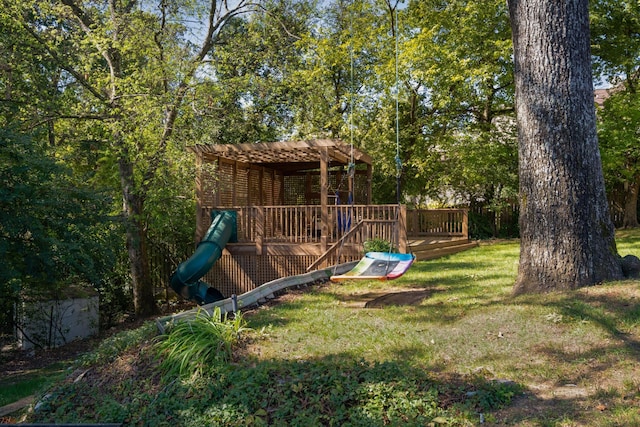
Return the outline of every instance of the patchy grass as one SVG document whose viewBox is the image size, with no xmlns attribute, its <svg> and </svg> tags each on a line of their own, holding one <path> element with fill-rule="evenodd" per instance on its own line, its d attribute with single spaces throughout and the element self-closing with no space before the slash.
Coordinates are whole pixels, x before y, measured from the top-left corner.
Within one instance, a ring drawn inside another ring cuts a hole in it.
<svg viewBox="0 0 640 427">
<path fill-rule="evenodd" d="M 39 370 L 18 375 L 13 375 L 0 380 L 0 407 L 17 401 L 21 399 L 32 395 L 43 388 L 48 387 L 64 378 L 66 374 L 63 363 L 56 363 Z"/>
<path fill-rule="evenodd" d="M 512 297 L 511 290 L 517 271 L 518 243 L 509 241 L 487 245 L 438 260 L 415 263 L 408 273 L 393 282 L 355 281 L 317 286 L 281 297 L 276 305 L 266 305 L 243 316 L 249 328 L 234 345 L 232 361 L 216 358 L 191 376 L 164 373 L 148 334 L 140 334 L 137 346 L 128 345 L 109 357 L 92 356 L 92 367 L 77 381 L 70 380 L 51 391 L 29 422 L 120 422 L 126 425 L 324 425 L 376 426 L 391 425 L 477 425 L 483 418 L 485 425 L 551 426 L 603 426 L 640 425 L 640 281 L 632 280 L 595 286 L 571 292 Z M 620 233 L 617 246 L 621 254 L 640 254 L 640 230 Z"/>
</svg>

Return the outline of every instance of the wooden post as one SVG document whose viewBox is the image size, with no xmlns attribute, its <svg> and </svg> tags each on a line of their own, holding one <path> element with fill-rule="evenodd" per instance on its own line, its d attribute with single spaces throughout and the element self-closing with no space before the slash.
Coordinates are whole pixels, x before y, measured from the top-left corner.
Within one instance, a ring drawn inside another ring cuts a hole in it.
<svg viewBox="0 0 640 427">
<path fill-rule="evenodd" d="M 420 229 L 419 220 L 419 210 L 414 208 L 409 211 L 408 210 L 407 236 L 415 236 L 419 233 Z"/>
<path fill-rule="evenodd" d="M 367 184 L 366 193 L 366 199 L 365 204 L 367 205 L 371 205 L 372 203 L 372 185 L 373 169 L 372 165 L 368 164 L 367 167 L 367 176 L 366 180 Z"/>
<path fill-rule="evenodd" d="M 463 216 L 462 231 L 463 235 L 467 240 L 469 239 L 468 220 L 468 211 L 467 209 L 463 209 Z"/>
<path fill-rule="evenodd" d="M 320 184 L 321 218 L 321 251 L 323 252 L 327 250 L 329 222 L 328 207 L 328 172 L 329 156 L 328 147 L 320 147 Z"/>
<path fill-rule="evenodd" d="M 257 206 L 255 207 L 249 207 L 249 209 L 255 209 L 256 214 L 255 223 L 255 239 L 256 255 L 263 255 L 263 249 L 265 229 L 265 214 L 263 206 Z"/>
<path fill-rule="evenodd" d="M 408 248 L 407 233 L 407 210 L 406 205 L 403 204 L 398 206 L 399 211 L 398 216 L 398 249 L 400 253 L 407 253 Z"/>
</svg>

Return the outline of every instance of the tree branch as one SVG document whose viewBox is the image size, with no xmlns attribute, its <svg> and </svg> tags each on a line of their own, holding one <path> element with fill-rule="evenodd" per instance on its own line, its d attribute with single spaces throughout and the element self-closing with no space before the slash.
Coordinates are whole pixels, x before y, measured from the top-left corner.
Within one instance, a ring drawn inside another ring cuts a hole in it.
<svg viewBox="0 0 640 427">
<path fill-rule="evenodd" d="M 173 102 L 166 113 L 163 132 L 159 144 L 158 148 L 149 161 L 149 166 L 142 181 L 143 191 L 146 192 L 151 184 L 152 178 L 157 168 L 164 157 L 167 144 L 173 133 L 175 121 L 178 115 L 179 110 L 183 102 L 197 69 L 204 63 L 207 56 L 211 50 L 221 30 L 232 18 L 255 10 L 260 8 L 259 4 L 241 0 L 232 8 L 228 10 L 228 4 L 226 0 L 219 3 L 217 0 L 211 0 L 207 22 L 208 22 L 207 33 L 198 51 L 190 61 L 191 66 L 185 74 L 183 79 L 178 83 Z"/>
<path fill-rule="evenodd" d="M 60 58 L 58 54 L 52 49 L 42 37 L 25 22 L 21 22 L 23 27 L 46 51 L 57 64 L 63 69 L 72 75 L 76 80 L 82 86 L 98 99 L 103 102 L 108 102 L 108 98 L 87 81 L 82 75 Z"/>
<path fill-rule="evenodd" d="M 89 114 L 85 115 L 79 114 L 80 115 L 68 114 L 63 114 L 59 115 L 52 115 L 44 117 L 36 122 L 35 122 L 28 127 L 28 129 L 33 129 L 38 127 L 46 123 L 52 122 L 56 120 L 64 119 L 79 120 L 98 120 L 102 121 L 106 120 L 117 119 L 121 117 L 118 115 L 95 115 Z"/>
</svg>

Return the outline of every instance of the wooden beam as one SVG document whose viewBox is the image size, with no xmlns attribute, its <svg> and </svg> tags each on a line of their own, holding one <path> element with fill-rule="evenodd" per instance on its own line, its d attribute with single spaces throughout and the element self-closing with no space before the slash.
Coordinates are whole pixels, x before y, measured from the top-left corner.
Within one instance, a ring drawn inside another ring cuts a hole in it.
<svg viewBox="0 0 640 427">
<path fill-rule="evenodd" d="M 329 156 L 330 158 L 338 161 L 344 164 L 349 164 L 350 162 L 350 158 L 349 156 L 342 153 L 334 148 L 330 148 L 329 151 Z"/>
<path fill-rule="evenodd" d="M 248 163 L 257 164 L 296 164 L 314 162 L 318 162 L 322 149 L 331 148 L 333 157 L 338 161 L 348 164 L 353 153 L 354 162 L 372 164 L 372 158 L 368 155 L 339 140 L 323 139 L 314 139 L 316 140 L 263 143 L 228 144 L 196 145 L 188 148 L 197 154 L 208 156 L 215 155 Z"/>
<path fill-rule="evenodd" d="M 350 230 L 346 233 L 335 243 L 319 257 L 310 265 L 307 267 L 306 271 L 308 272 L 320 265 L 322 263 L 333 253 L 349 238 L 361 229 L 363 225 L 366 221 L 360 221 Z"/>
</svg>

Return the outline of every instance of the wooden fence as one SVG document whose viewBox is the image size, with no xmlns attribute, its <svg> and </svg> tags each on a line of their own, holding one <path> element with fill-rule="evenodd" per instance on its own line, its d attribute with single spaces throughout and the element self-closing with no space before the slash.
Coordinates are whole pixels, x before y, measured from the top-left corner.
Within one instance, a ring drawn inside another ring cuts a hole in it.
<svg viewBox="0 0 640 427">
<path fill-rule="evenodd" d="M 468 211 L 465 209 L 415 209 L 407 211 L 407 235 L 413 238 L 442 236 L 447 237 L 468 237 Z"/>
</svg>

